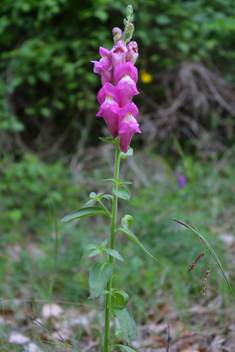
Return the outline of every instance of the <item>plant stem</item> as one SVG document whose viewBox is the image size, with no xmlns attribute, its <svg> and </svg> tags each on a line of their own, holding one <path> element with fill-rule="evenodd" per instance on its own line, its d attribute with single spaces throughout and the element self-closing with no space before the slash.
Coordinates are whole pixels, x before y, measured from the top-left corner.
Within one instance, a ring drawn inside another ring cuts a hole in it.
<svg viewBox="0 0 235 352">
<path fill-rule="evenodd" d="M 104 348 L 104 352 L 108 352 L 109 350 L 109 331 L 110 311 L 111 295 L 107 293 L 106 297 L 105 316 L 105 331 Z M 114 193 L 113 195 L 112 216 L 111 228 L 110 241 L 110 249 L 114 249 L 115 237 L 116 224 L 117 210 L 117 197 Z M 115 166 L 114 175 L 114 183 L 113 187 L 116 191 L 117 190 L 118 182 L 119 170 L 120 160 L 120 156 L 119 141 L 117 141 L 116 144 Z M 107 287 L 107 291 L 111 292 L 112 284 L 112 277 L 108 280 Z M 113 264 L 113 258 L 110 254 L 109 257 L 109 263 Z"/>
</svg>

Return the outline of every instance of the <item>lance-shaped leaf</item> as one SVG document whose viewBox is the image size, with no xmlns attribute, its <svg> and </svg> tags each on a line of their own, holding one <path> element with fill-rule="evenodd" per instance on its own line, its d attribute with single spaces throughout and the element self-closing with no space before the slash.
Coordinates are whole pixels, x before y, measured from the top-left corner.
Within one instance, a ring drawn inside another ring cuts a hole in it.
<svg viewBox="0 0 235 352">
<path fill-rule="evenodd" d="M 124 159 L 129 158 L 127 157 L 133 156 L 133 149 L 131 148 L 129 148 L 127 152 L 128 153 L 121 152 L 120 157 Z"/>
<path fill-rule="evenodd" d="M 125 184 L 132 184 L 132 182 L 130 181 L 124 180 L 122 181 L 118 180 L 118 184 L 120 185 Z"/>
<path fill-rule="evenodd" d="M 113 193 L 119 198 L 126 200 L 128 200 L 129 202 L 131 195 L 130 197 L 130 193 L 126 187 L 122 186 L 117 189 L 118 190 L 113 189 Z"/>
<path fill-rule="evenodd" d="M 106 182 L 110 181 L 114 182 L 116 181 L 112 178 L 107 178 L 109 179 L 105 179 L 100 182 Z"/>
<path fill-rule="evenodd" d="M 115 345 L 110 346 L 110 348 L 117 347 L 121 348 L 122 349 L 126 352 L 135 352 L 137 351 L 127 346 L 119 344 L 115 344 Z"/>
<path fill-rule="evenodd" d="M 89 276 L 90 292 L 92 298 L 95 298 L 99 296 L 104 289 L 106 285 L 112 274 L 113 267 L 112 264 L 105 261 L 99 261 L 101 262 L 97 262 L 92 266 L 91 271 Z"/>
<path fill-rule="evenodd" d="M 123 290 L 113 290 L 112 293 L 111 301 L 111 305 L 113 308 L 117 308 L 122 309 L 126 306 L 129 300 L 129 295 Z"/>
<path fill-rule="evenodd" d="M 109 194 L 106 194 L 104 195 L 100 198 L 104 198 L 110 201 L 111 205 L 112 205 L 113 200 L 113 196 Z"/>
<path fill-rule="evenodd" d="M 83 218 L 92 216 L 97 215 L 103 215 L 110 216 L 108 212 L 104 209 L 100 207 L 85 207 L 87 208 L 82 208 L 75 211 L 67 215 L 59 221 L 61 222 L 59 223 L 67 222 L 71 220 L 79 218 Z"/>
<path fill-rule="evenodd" d="M 117 319 L 125 335 L 127 341 L 134 339 L 136 328 L 135 322 L 133 317 L 129 310 L 126 308 L 122 309 L 112 308 L 114 315 Z"/>
<path fill-rule="evenodd" d="M 84 246 L 81 251 L 79 258 L 80 259 L 83 255 L 83 254 L 89 250 L 96 249 L 97 247 L 97 246 L 93 244 L 89 244 L 85 246 Z"/>
<path fill-rule="evenodd" d="M 111 137 L 99 137 L 100 140 L 108 143 L 116 143 L 116 139 L 115 139 Z"/>
<path fill-rule="evenodd" d="M 103 248 L 106 246 L 110 239 L 108 238 L 106 239 L 101 243 L 100 247 L 104 247 Z"/>
<path fill-rule="evenodd" d="M 135 243 L 147 254 L 155 261 L 157 261 L 147 250 L 144 246 L 139 240 L 131 231 L 124 228 L 119 228 L 118 231 L 120 231 L 124 233 Z"/>
<path fill-rule="evenodd" d="M 121 261 L 124 261 L 123 257 L 115 250 L 106 248 L 104 248 L 104 251 L 109 254 L 113 257 Z"/>
<path fill-rule="evenodd" d="M 88 257 L 92 257 L 95 256 L 101 252 L 101 250 L 102 249 L 98 248 L 96 249 L 90 253 Z"/>
</svg>

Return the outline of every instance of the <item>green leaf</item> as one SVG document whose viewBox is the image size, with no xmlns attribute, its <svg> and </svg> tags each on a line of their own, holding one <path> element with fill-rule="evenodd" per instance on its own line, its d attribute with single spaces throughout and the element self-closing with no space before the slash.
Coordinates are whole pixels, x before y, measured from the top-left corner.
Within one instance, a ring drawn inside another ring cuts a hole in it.
<svg viewBox="0 0 235 352">
<path fill-rule="evenodd" d="M 100 193 L 96 196 L 99 198 L 103 198 L 100 196 L 104 194 L 104 193 Z"/>
<path fill-rule="evenodd" d="M 132 184 L 132 182 L 130 181 L 124 180 L 122 181 L 118 180 L 118 184 L 120 185 L 125 184 Z"/>
<path fill-rule="evenodd" d="M 97 247 L 98 246 L 91 244 L 87 244 L 89 245 L 84 246 L 81 251 L 79 258 L 80 259 L 84 254 L 86 252 L 89 250 L 96 249 Z"/>
<path fill-rule="evenodd" d="M 105 290 L 104 290 L 99 294 L 101 295 L 105 295 L 111 293 L 109 291 Z"/>
<path fill-rule="evenodd" d="M 147 250 L 144 246 L 139 240 L 130 230 L 126 230 L 125 228 L 119 228 L 118 231 L 120 231 L 124 233 L 135 243 L 147 254 L 153 259 L 155 260 L 153 261 L 157 261 Z"/>
<path fill-rule="evenodd" d="M 84 205 L 86 206 L 90 204 L 95 201 L 95 199 L 91 199 Z"/>
<path fill-rule="evenodd" d="M 127 352 L 135 352 L 137 351 L 127 346 L 118 344 L 116 344 L 111 346 L 110 347 L 110 348 L 114 347 L 118 347 L 122 349 Z M 117 337 L 116 334 L 115 336 Z"/>
<path fill-rule="evenodd" d="M 101 243 L 100 247 L 105 247 L 109 241 L 109 238 L 106 239 Z"/>
<path fill-rule="evenodd" d="M 113 200 L 113 196 L 108 194 L 105 195 L 100 198 L 104 198 L 110 201 L 110 202 L 112 206 Z"/>
<path fill-rule="evenodd" d="M 115 139 L 111 137 L 99 137 L 100 140 L 108 143 L 116 143 L 116 139 Z"/>
<path fill-rule="evenodd" d="M 127 200 L 129 201 L 131 196 L 130 197 L 130 193 L 126 187 L 122 186 L 117 189 L 119 190 L 115 190 L 113 187 L 113 192 L 117 197 L 122 199 Z"/>
<path fill-rule="evenodd" d="M 127 304 L 129 300 L 129 295 L 123 290 L 114 290 L 113 294 L 111 298 L 111 305 L 113 308 L 124 309 Z"/>
<path fill-rule="evenodd" d="M 109 179 L 105 179 L 100 182 L 106 182 L 110 181 L 114 182 L 116 181 L 112 178 L 107 178 Z"/>
<path fill-rule="evenodd" d="M 96 249 L 90 253 L 88 257 L 92 257 L 95 256 L 101 252 L 101 249 L 98 248 Z"/>
<path fill-rule="evenodd" d="M 117 276 L 123 274 L 121 272 L 119 273 L 115 273 L 117 274 L 112 275 L 112 279 Z"/>
<path fill-rule="evenodd" d="M 135 322 L 132 315 L 128 309 L 126 308 L 122 309 L 112 308 L 113 313 L 114 315 L 117 319 L 125 335 L 127 341 L 131 340 L 129 339 L 134 339 L 136 328 Z"/>
<path fill-rule="evenodd" d="M 128 230 L 128 228 L 132 225 L 133 219 L 133 217 L 127 214 L 122 218 L 122 224 L 125 229 Z"/>
<path fill-rule="evenodd" d="M 129 158 L 127 157 L 133 156 L 133 149 L 131 148 L 129 148 L 127 152 L 128 153 L 125 153 L 121 152 L 120 157 L 124 159 Z"/>
<path fill-rule="evenodd" d="M 115 337 L 119 339 L 122 337 L 123 333 L 124 332 L 120 329 L 115 329 Z"/>
<path fill-rule="evenodd" d="M 119 260 L 122 261 L 124 261 L 123 257 L 115 250 L 106 248 L 105 247 L 104 251 L 109 254 L 113 257 L 114 257 Z"/>
<path fill-rule="evenodd" d="M 97 215 L 103 215 L 110 216 L 108 212 L 104 209 L 100 207 L 85 207 L 87 208 L 82 208 L 75 211 L 67 215 L 58 222 L 62 223 L 65 222 L 78 218 L 83 218 L 92 216 Z"/>
<path fill-rule="evenodd" d="M 104 289 L 107 283 L 111 276 L 113 268 L 112 264 L 104 261 L 99 261 L 101 262 L 97 262 L 92 266 L 91 271 L 89 276 L 90 292 L 92 298 L 95 298 L 99 296 Z"/>
</svg>

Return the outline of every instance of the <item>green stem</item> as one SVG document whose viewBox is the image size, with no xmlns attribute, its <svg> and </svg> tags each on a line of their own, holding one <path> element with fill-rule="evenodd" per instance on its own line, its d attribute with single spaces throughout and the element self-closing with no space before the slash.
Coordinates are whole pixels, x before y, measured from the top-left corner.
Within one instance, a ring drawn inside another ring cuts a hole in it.
<svg viewBox="0 0 235 352">
<path fill-rule="evenodd" d="M 106 297 L 105 316 L 105 333 L 104 348 L 104 352 L 108 352 L 109 350 L 109 331 L 110 311 L 111 295 L 107 293 Z M 112 216 L 111 228 L 110 241 L 110 249 L 114 249 L 115 237 L 116 224 L 117 210 L 117 197 L 114 193 L 113 195 Z M 113 187 L 116 191 L 117 190 L 118 184 L 119 168 L 120 162 L 120 154 L 119 143 L 117 140 L 116 145 L 115 165 L 114 176 L 114 183 Z M 107 291 L 111 292 L 112 284 L 112 277 L 111 277 L 107 285 Z M 109 263 L 113 264 L 113 258 L 110 254 L 109 257 Z"/>
<path fill-rule="evenodd" d="M 108 210 L 99 199 L 98 201 L 101 205 L 107 212 L 110 216 L 111 217 L 112 216 L 110 212 Z"/>
</svg>

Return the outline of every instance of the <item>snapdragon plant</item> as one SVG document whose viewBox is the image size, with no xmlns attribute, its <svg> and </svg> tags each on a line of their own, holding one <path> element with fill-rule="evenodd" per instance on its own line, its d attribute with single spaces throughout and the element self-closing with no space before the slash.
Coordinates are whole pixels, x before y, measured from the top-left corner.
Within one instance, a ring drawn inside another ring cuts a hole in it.
<svg viewBox="0 0 235 352">
<path fill-rule="evenodd" d="M 60 222 L 66 222 L 74 219 L 100 215 L 109 217 L 111 222 L 110 238 L 104 239 L 100 245 L 89 244 L 82 249 L 81 256 L 88 251 L 93 251 L 89 254 L 89 258 L 101 253 L 105 256 L 103 261 L 97 261 L 91 268 L 89 277 L 90 291 L 90 298 L 95 299 L 101 295 L 106 295 L 105 312 L 105 323 L 104 352 L 108 352 L 111 347 L 119 347 L 128 352 L 133 351 L 130 347 L 118 344 L 110 344 L 110 317 L 111 313 L 118 321 L 127 341 L 133 339 L 135 335 L 136 327 L 133 317 L 127 306 L 129 299 L 128 293 L 121 289 L 113 286 L 114 259 L 123 261 L 124 260 L 120 253 L 115 250 L 115 237 L 118 231 L 126 235 L 148 255 L 154 260 L 157 261 L 148 251 L 135 235 L 129 229 L 133 221 L 133 217 L 127 214 L 122 217 L 121 224 L 117 223 L 117 215 L 118 199 L 127 201 L 130 200 L 130 191 L 124 186 L 133 182 L 119 179 L 120 158 L 124 159 L 133 156 L 133 150 L 130 146 L 131 138 L 135 132 L 141 133 L 137 120 L 138 112 L 138 108 L 132 100 L 133 96 L 139 94 L 136 85 L 138 78 L 138 73 L 137 69 L 134 65 L 139 55 L 137 43 L 131 40 L 134 31 L 133 18 L 133 10 L 131 4 L 127 8 L 127 15 L 124 21 L 125 28 L 123 34 L 120 28 L 113 28 L 114 46 L 110 51 L 102 47 L 99 50 L 101 57 L 100 61 L 92 61 L 94 64 L 94 72 L 101 75 L 102 87 L 98 93 L 97 97 L 100 107 L 97 116 L 102 116 L 105 120 L 111 135 L 110 137 L 104 137 L 100 138 L 102 141 L 115 144 L 116 146 L 114 173 L 113 177 L 102 181 L 113 183 L 112 194 L 107 194 L 91 192 L 89 196 L 90 198 L 84 207 L 73 212 L 64 217 Z M 110 202 L 111 209 L 108 209 L 103 203 L 104 198 Z M 120 331 L 116 331 L 116 338 L 120 337 Z M 93 205 L 94 202 L 98 203 L 98 207 Z"/>
</svg>

